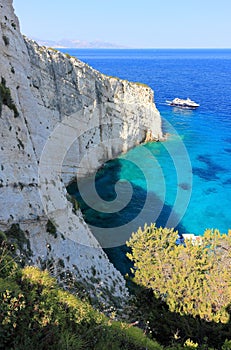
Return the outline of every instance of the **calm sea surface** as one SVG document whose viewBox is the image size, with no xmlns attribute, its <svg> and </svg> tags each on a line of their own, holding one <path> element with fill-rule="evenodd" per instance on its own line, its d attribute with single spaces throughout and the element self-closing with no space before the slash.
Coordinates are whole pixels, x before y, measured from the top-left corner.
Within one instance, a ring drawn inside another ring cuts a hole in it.
<svg viewBox="0 0 231 350">
<path fill-rule="evenodd" d="M 97 176 L 96 186 L 100 196 L 105 200 L 109 201 L 115 199 L 115 182 L 127 180 L 132 184 L 134 192 L 130 203 L 118 213 L 110 214 L 102 214 L 90 208 L 81 201 L 80 194 L 76 194 L 88 223 L 100 227 L 118 227 L 138 217 L 137 228 L 147 222 L 155 221 L 159 225 L 174 225 L 182 233 L 187 232 L 202 235 L 206 228 L 217 228 L 222 232 L 227 232 L 231 227 L 231 50 L 108 50 L 75 50 L 62 50 L 77 57 L 105 74 L 136 82 L 146 83 L 155 91 L 155 103 L 163 118 L 163 126 L 165 131 L 170 133 L 168 141 L 161 143 L 150 143 L 145 146 L 139 146 L 118 158 L 107 163 Z M 190 98 L 201 105 L 197 110 L 181 110 L 167 106 L 165 101 L 177 97 Z M 119 259 L 118 254 L 111 253 L 113 262 Z M 148 207 L 145 209 L 145 202 L 148 196 Z M 144 207 L 143 214 L 138 216 Z M 119 266 L 120 270 L 124 272 L 123 267 Z M 142 166 L 139 165 L 142 158 Z"/>
</svg>

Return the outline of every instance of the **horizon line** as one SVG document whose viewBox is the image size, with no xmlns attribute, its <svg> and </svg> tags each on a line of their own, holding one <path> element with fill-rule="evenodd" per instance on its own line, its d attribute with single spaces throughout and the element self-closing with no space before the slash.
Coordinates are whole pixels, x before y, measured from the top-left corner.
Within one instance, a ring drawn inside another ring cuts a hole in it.
<svg viewBox="0 0 231 350">
<path fill-rule="evenodd" d="M 53 48 L 62 49 L 93 49 L 91 50 L 97 49 L 102 50 L 100 49 L 117 50 L 135 50 L 139 49 L 146 50 L 231 50 L 231 47 L 57 47 L 57 46 Z"/>
</svg>

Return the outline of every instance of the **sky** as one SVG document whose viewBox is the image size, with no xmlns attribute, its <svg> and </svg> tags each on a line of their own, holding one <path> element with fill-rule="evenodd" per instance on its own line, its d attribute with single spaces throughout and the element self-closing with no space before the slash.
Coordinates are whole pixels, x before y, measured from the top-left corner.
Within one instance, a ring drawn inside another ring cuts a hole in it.
<svg viewBox="0 0 231 350">
<path fill-rule="evenodd" d="M 30 37 L 46 40 L 73 39 L 91 41 L 97 40 L 109 42 L 129 47 L 142 48 L 231 48 L 231 0 L 111 0 L 41 0 L 37 1 L 29 0 L 13 0 L 14 8 L 20 21 L 22 33 Z"/>
</svg>

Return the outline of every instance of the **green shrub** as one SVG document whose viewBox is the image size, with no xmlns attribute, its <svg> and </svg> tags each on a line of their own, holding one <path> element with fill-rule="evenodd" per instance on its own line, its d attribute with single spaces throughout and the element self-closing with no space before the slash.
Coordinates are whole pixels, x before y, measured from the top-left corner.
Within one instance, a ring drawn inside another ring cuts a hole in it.
<svg viewBox="0 0 231 350">
<path fill-rule="evenodd" d="M 147 84 L 138 82 L 135 82 L 136 85 L 141 86 L 146 88 L 150 88 L 149 87 Z"/>
<path fill-rule="evenodd" d="M 78 334 L 73 334 L 69 331 L 67 330 L 65 330 L 61 333 L 57 346 L 58 349 L 77 350 L 85 350 L 87 347 L 87 341 L 83 340 Z"/>
<path fill-rule="evenodd" d="M 2 242 L 7 241 L 7 237 L 6 237 L 5 233 L 0 230 L 0 244 L 2 244 Z"/>
<path fill-rule="evenodd" d="M 53 236 L 55 238 L 57 238 L 57 232 L 56 227 L 53 222 L 49 219 L 47 222 L 46 227 L 47 232 Z"/>
<path fill-rule="evenodd" d="M 138 329 L 133 329 L 128 325 L 118 322 L 113 322 L 101 313 L 93 309 L 91 305 L 86 301 L 82 301 L 70 293 L 59 288 L 55 279 L 51 277 L 47 271 L 42 271 L 37 268 L 29 266 L 22 269 L 17 268 L 20 272 L 17 276 L 13 275 L 0 278 L 0 349 L 45 350 L 65 349 L 82 350 L 101 350 L 106 349 L 143 350 L 147 344 L 149 350 L 158 350 L 162 348 L 159 345 L 145 337 L 142 331 Z M 6 255 L 1 256 L 3 264 L 7 265 L 8 261 Z"/>
<path fill-rule="evenodd" d="M 8 108 L 14 112 L 14 116 L 15 118 L 19 116 L 19 113 L 16 106 L 13 101 L 11 95 L 10 89 L 7 87 L 6 86 L 6 82 L 4 78 L 1 79 L 0 88 L 0 118 L 2 114 L 2 105 L 6 105 Z"/>
<path fill-rule="evenodd" d="M 13 245 L 14 245 L 15 249 L 19 249 L 21 256 L 22 264 L 25 264 L 30 257 L 31 257 L 32 253 L 29 240 L 26 236 L 24 231 L 19 227 L 21 226 L 17 223 L 11 225 L 10 229 L 5 232 L 5 234 L 7 238 L 7 242 Z"/>
<path fill-rule="evenodd" d="M 54 52 L 58 52 L 58 50 L 54 48 L 50 47 L 48 47 L 48 50 L 50 50 Z"/>
<path fill-rule="evenodd" d="M 10 42 L 9 43 L 9 38 L 5 35 L 2 36 L 2 37 L 5 45 L 8 46 Z"/>
<path fill-rule="evenodd" d="M 132 314 L 133 320 L 138 315 L 147 319 L 147 314 L 151 320 L 138 324 L 142 328 L 134 327 L 133 323 L 120 322 L 110 319 L 103 314 L 97 311 L 85 300 L 81 300 L 72 294 L 58 287 L 56 279 L 50 276 L 48 272 L 34 267 L 28 266 L 21 269 L 15 261 L 11 249 L 12 244 L 8 243 L 4 238 L 0 251 L 0 349 L 25 350 L 54 350 L 58 349 L 89 350 L 160 350 L 164 347 L 147 337 L 151 330 L 157 335 L 160 330 L 165 343 L 169 345 L 164 349 L 169 350 L 197 349 L 204 350 L 213 350 L 209 345 L 209 337 L 199 344 L 192 333 L 188 336 L 180 334 L 180 330 L 186 319 L 178 313 L 171 316 L 164 301 L 159 301 L 146 289 L 141 292 L 142 304 Z M 204 249 L 208 249 L 210 256 L 214 251 L 219 258 L 220 251 L 229 247 L 229 238 L 226 239 L 215 231 L 205 233 L 206 244 Z M 230 323 L 224 330 L 225 325 L 210 322 L 208 332 L 212 329 L 218 344 L 217 349 L 230 350 Z M 197 317 L 184 325 L 195 329 L 201 333 L 201 337 L 205 336 L 203 321 Z M 170 237 L 170 232 L 163 229 L 161 237 L 157 235 L 157 242 L 162 238 L 162 252 L 163 247 L 173 254 L 175 247 L 169 241 L 165 243 L 164 236 Z M 136 244 L 140 243 L 144 253 L 144 241 L 137 236 L 133 236 L 132 240 L 137 238 Z M 199 245 L 193 252 L 197 252 L 196 257 L 201 259 L 203 255 L 198 254 Z M 185 247 L 181 247 L 187 252 L 187 242 Z M 156 232 L 156 228 L 152 226 L 152 230 Z M 174 329 L 174 337 L 170 334 Z M 226 259 L 221 260 L 226 265 Z M 229 257 L 229 250 L 225 251 Z M 154 323 L 153 328 L 148 326 Z M 147 267 L 149 262 L 147 258 Z"/>
<path fill-rule="evenodd" d="M 231 270 L 229 267 L 231 256 L 231 232 L 227 235 L 221 235 L 218 230 L 207 230 L 198 244 L 194 244 L 192 240 L 186 240 L 184 245 L 176 245 L 176 241 L 178 233 L 172 230 L 174 229 L 158 228 L 153 224 L 149 227 L 145 225 L 144 230 L 139 229 L 137 233 L 133 234 L 128 244 L 132 251 L 128 256 L 134 263 L 135 281 L 139 284 L 152 289 L 156 297 L 165 300 L 171 312 L 177 312 L 182 315 L 189 315 L 210 321 L 226 323 L 229 319 L 229 314 L 227 308 L 231 301 Z M 222 298 L 218 297 L 222 294 Z"/>
<path fill-rule="evenodd" d="M 231 338 L 230 317 L 231 311 L 230 307 L 231 301 L 231 287 L 230 283 L 231 277 L 230 263 L 231 259 L 231 230 L 227 235 L 223 235 L 217 230 L 207 230 L 202 238 L 194 243 L 187 239 L 184 245 L 177 246 L 176 241 L 178 234 L 172 229 L 158 228 L 153 223 L 133 234 L 128 244 L 132 252 L 128 255 L 134 264 L 133 293 L 137 296 L 134 300 L 136 313 L 134 314 L 140 322 L 144 323 L 149 320 L 150 329 L 158 340 L 165 345 L 175 342 L 175 346 L 183 346 L 185 339 L 190 338 L 192 342 L 199 344 L 198 349 L 208 349 L 209 346 L 220 349 L 225 340 Z"/>
<path fill-rule="evenodd" d="M 75 197 L 70 195 L 70 194 L 67 193 L 66 197 L 68 201 L 72 204 L 73 208 L 72 210 L 74 214 L 75 213 L 76 214 L 79 208 L 79 204 Z"/>
<path fill-rule="evenodd" d="M 222 348 L 222 350 L 231 350 L 231 340 L 226 340 L 223 345 Z"/>
<path fill-rule="evenodd" d="M 20 323 L 20 317 L 22 312 L 25 308 L 25 298 L 23 294 L 15 291 L 11 289 L 12 287 L 17 289 L 17 285 L 14 287 L 12 283 L 8 286 L 5 285 L 5 291 L 1 286 L 0 298 L 1 302 L 0 311 L 0 332 L 1 346 L 3 346 L 10 342 L 15 333 L 15 331 L 18 327 Z"/>
<path fill-rule="evenodd" d="M 65 55 L 69 60 L 72 56 L 70 54 L 66 53 L 65 52 Z"/>
</svg>

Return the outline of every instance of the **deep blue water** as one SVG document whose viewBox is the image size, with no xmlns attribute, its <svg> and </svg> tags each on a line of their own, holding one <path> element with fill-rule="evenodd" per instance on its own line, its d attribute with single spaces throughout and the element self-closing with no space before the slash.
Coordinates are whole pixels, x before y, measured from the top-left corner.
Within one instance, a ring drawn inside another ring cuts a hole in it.
<svg viewBox="0 0 231 350">
<path fill-rule="evenodd" d="M 105 200 L 112 200 L 116 197 L 114 186 L 116 182 L 123 183 L 125 178 L 133 185 L 133 196 L 126 208 L 117 213 L 111 214 L 103 214 L 94 210 L 81 203 L 86 220 L 94 226 L 103 227 L 117 227 L 121 229 L 125 223 L 133 222 L 130 229 L 135 230 L 146 222 L 156 221 L 158 225 L 175 226 L 181 233 L 188 232 L 202 235 L 206 228 L 217 228 L 222 232 L 227 232 L 231 227 L 231 212 L 230 208 L 231 196 L 231 50 L 119 50 L 68 50 L 67 51 L 103 73 L 132 81 L 148 84 L 155 91 L 155 103 L 163 118 L 163 127 L 165 131 L 170 133 L 168 140 L 162 143 L 150 143 L 145 146 L 139 146 L 106 165 L 99 173 L 97 177 L 96 186 L 100 196 Z M 177 97 L 185 98 L 189 97 L 199 103 L 200 107 L 196 110 L 181 110 L 167 106 L 164 100 Z M 78 201 L 81 197 L 77 195 Z"/>
</svg>

